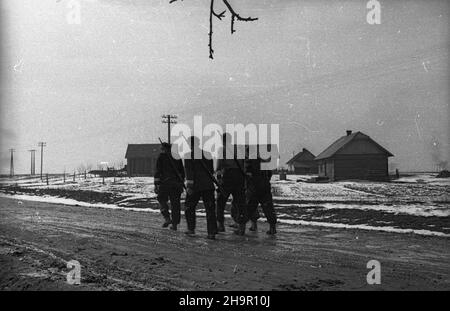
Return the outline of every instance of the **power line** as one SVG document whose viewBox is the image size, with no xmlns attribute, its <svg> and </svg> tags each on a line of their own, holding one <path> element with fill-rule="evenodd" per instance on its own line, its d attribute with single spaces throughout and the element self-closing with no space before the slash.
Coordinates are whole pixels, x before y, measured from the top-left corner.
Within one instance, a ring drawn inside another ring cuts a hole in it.
<svg viewBox="0 0 450 311">
<path fill-rule="evenodd" d="M 41 157 L 40 161 L 41 160 L 40 174 L 40 178 L 42 181 L 43 175 L 43 149 L 46 145 L 46 142 L 39 142 L 38 145 L 41 149 Z"/>
<path fill-rule="evenodd" d="M 9 149 L 10 155 L 10 177 L 13 177 L 14 175 L 14 155 L 15 149 Z"/>
<path fill-rule="evenodd" d="M 176 119 L 179 118 L 175 115 L 166 114 L 168 115 L 162 115 L 162 123 L 167 123 L 168 127 L 168 142 L 170 145 L 171 129 L 171 124 L 175 124 L 177 123 Z"/>
</svg>

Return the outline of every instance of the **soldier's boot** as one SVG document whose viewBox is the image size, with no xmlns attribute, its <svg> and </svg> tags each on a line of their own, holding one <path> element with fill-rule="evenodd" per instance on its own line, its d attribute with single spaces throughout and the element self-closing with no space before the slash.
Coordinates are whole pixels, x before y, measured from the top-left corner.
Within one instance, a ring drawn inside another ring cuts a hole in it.
<svg viewBox="0 0 450 311">
<path fill-rule="evenodd" d="M 245 235 L 246 225 L 247 224 L 239 224 L 237 230 L 234 231 L 235 234 L 241 236 Z"/>
<path fill-rule="evenodd" d="M 163 228 L 167 228 L 172 222 L 170 218 L 171 217 L 166 216 L 164 217 L 165 221 L 162 226 Z"/>
<path fill-rule="evenodd" d="M 224 222 L 218 222 L 217 225 L 217 230 L 220 234 L 220 232 L 225 232 L 225 229 Z"/>
<path fill-rule="evenodd" d="M 249 230 L 255 232 L 253 231 L 257 231 L 257 222 L 255 221 L 251 221 L 251 225 L 249 229 Z"/>
<path fill-rule="evenodd" d="M 269 229 L 266 233 L 269 235 L 275 235 L 277 233 L 276 229 L 276 225 L 274 224 L 270 224 L 270 228 Z"/>
<path fill-rule="evenodd" d="M 189 229 L 185 231 L 185 234 L 188 236 L 194 236 L 195 235 L 195 231 L 193 230 L 189 230 Z"/>
<path fill-rule="evenodd" d="M 207 239 L 214 240 L 216 239 L 215 234 L 208 234 L 207 237 Z"/>
<path fill-rule="evenodd" d="M 170 227 L 171 230 L 176 231 L 177 231 L 177 225 L 176 224 L 172 224 Z"/>
</svg>

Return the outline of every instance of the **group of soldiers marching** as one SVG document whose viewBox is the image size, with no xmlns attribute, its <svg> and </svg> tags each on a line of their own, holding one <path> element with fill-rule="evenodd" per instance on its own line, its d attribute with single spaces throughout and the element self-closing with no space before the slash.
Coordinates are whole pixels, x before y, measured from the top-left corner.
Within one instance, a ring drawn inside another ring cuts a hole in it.
<svg viewBox="0 0 450 311">
<path fill-rule="evenodd" d="M 171 145 L 167 143 L 161 143 L 161 152 L 157 160 L 154 180 L 157 197 L 164 220 L 163 227 L 169 227 L 173 230 L 177 230 L 181 219 L 181 205 L 180 201 L 182 192 L 186 190 L 185 207 L 184 212 L 187 225 L 186 235 L 194 237 L 196 226 L 196 208 L 201 198 L 206 212 L 207 230 L 207 238 L 214 240 L 217 234 L 225 231 L 225 206 L 231 194 L 232 199 L 231 216 L 234 221 L 235 234 L 244 236 L 246 229 L 246 223 L 251 222 L 250 231 L 257 231 L 257 220 L 259 216 L 258 208 L 260 204 L 270 226 L 267 234 L 272 235 L 276 234 L 276 225 L 277 219 L 273 204 L 270 181 L 272 174 L 271 170 L 263 170 L 261 164 L 263 160 L 258 155 L 255 159 L 247 157 L 238 157 L 236 146 L 230 144 L 231 136 L 225 132 L 223 139 L 222 157 L 218 157 L 215 167 L 212 155 L 206 151 L 201 149 L 198 138 L 193 136 L 188 139 L 191 151 L 183 160 L 173 158 L 171 151 Z M 217 192 L 217 199 L 214 193 Z"/>
</svg>

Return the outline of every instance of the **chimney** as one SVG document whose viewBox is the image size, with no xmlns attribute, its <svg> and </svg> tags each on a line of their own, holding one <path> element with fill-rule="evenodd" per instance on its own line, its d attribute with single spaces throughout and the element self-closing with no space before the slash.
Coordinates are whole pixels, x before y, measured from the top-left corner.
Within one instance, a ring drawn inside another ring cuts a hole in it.
<svg viewBox="0 0 450 311">
<path fill-rule="evenodd" d="M 352 134 L 352 130 L 347 130 L 346 132 L 347 136 L 350 136 Z"/>
</svg>

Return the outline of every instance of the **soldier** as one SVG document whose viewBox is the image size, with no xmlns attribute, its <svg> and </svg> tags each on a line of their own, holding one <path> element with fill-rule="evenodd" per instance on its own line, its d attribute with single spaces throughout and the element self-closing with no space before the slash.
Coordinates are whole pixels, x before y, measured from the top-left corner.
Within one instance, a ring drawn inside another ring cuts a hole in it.
<svg viewBox="0 0 450 311">
<path fill-rule="evenodd" d="M 227 133 L 222 135 L 223 143 L 223 148 L 219 152 L 221 155 L 217 161 L 216 174 L 218 180 L 221 187 L 220 192 L 218 189 L 217 204 L 216 208 L 218 232 L 225 232 L 224 219 L 224 212 L 227 201 L 231 193 L 233 200 L 232 202 L 231 215 L 236 224 L 245 223 L 246 219 L 245 194 L 245 184 L 244 161 L 240 159 L 237 159 L 237 149 L 231 145 L 231 135 Z"/>
<path fill-rule="evenodd" d="M 259 211 L 257 207 L 251 215 L 249 215 L 249 219 L 251 223 L 250 228 L 249 226 L 249 231 L 255 232 L 256 230 L 257 232 L 257 221 L 260 217 Z"/>
<path fill-rule="evenodd" d="M 251 221 L 251 226 L 249 227 L 249 231 L 253 231 L 251 232 L 257 231 L 257 221 L 260 217 L 259 211 L 257 207 L 252 215 L 248 215 L 248 208 L 247 209 L 247 216 L 248 216 L 250 221 Z M 231 204 L 231 208 L 230 213 L 233 220 L 233 223 L 229 225 L 230 227 L 235 228 L 235 229 L 239 227 L 239 225 L 237 221 L 237 215 L 236 217 L 237 211 L 237 207 L 234 201 L 232 201 Z"/>
<path fill-rule="evenodd" d="M 213 175 L 214 170 L 213 165 L 212 155 L 200 148 L 198 138 L 192 136 L 189 140 L 191 147 L 191 152 L 185 156 L 185 169 L 187 193 L 185 204 L 185 215 L 188 229 L 185 233 L 190 236 L 195 235 L 196 219 L 196 213 L 195 209 L 201 197 L 205 208 L 207 221 L 207 238 L 214 240 L 217 233 L 214 190 Z"/>
<path fill-rule="evenodd" d="M 261 158 L 257 156 L 257 159 L 247 159 L 245 162 L 246 172 L 249 178 L 247 193 L 247 202 L 248 214 L 254 226 L 252 229 L 256 230 L 257 210 L 259 204 L 261 204 L 264 214 L 271 228 L 267 232 L 267 234 L 272 235 L 276 234 L 276 227 L 277 219 L 273 204 L 270 181 L 272 174 L 271 170 L 261 170 Z M 239 227 L 240 234 L 245 234 L 245 225 Z"/>
<path fill-rule="evenodd" d="M 230 215 L 233 221 L 229 226 L 230 227 L 235 229 L 239 227 L 239 225 L 237 221 L 237 213 L 238 209 L 236 204 L 233 199 L 231 202 L 230 213 Z M 244 199 L 245 197 L 245 189 L 244 191 Z"/>
<path fill-rule="evenodd" d="M 162 227 L 166 228 L 170 225 L 170 229 L 177 231 L 177 227 L 180 222 L 180 197 L 183 190 L 184 174 L 183 164 L 181 160 L 176 160 L 172 157 L 171 150 L 171 145 L 167 143 L 161 143 L 161 152 L 157 159 L 156 166 L 156 172 L 154 177 L 155 191 L 160 206 L 160 210 L 165 220 Z M 170 214 L 168 202 L 170 198 L 172 213 Z"/>
</svg>

